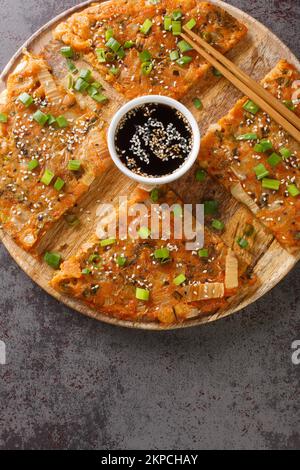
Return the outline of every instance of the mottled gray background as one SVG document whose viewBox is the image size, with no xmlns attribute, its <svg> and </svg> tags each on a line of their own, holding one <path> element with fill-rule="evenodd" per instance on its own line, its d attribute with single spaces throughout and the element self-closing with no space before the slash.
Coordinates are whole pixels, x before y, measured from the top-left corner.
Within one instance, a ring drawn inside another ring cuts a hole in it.
<svg viewBox="0 0 300 470">
<path fill-rule="evenodd" d="M 300 367 L 291 363 L 291 343 L 300 337 L 299 266 L 269 294 L 255 304 L 233 317 L 199 328 L 163 333 L 154 333 L 115 328 L 83 317 L 60 304 L 35 285 L 16 265 L 4 248 L 0 246 L 1 277 L 0 282 L 0 337 L 7 345 L 8 364 L 0 367 L 0 448 L 5 449 L 95 449 L 184 449 L 223 448 L 300 449 L 299 404 L 299 381 Z M 79 2 L 72 0 L 0 0 L 0 67 L 4 66 L 15 51 L 33 32 L 58 13 Z M 230 0 L 231 4 L 238 6 L 266 24 L 299 56 L 300 50 L 299 32 L 300 0 Z"/>
</svg>

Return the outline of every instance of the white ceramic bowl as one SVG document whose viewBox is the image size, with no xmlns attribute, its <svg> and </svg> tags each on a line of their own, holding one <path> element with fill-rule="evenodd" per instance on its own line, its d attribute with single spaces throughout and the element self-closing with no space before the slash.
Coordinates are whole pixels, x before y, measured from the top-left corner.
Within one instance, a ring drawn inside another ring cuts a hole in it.
<svg viewBox="0 0 300 470">
<path fill-rule="evenodd" d="M 147 185 L 160 185 L 172 182 L 180 178 L 191 168 L 198 156 L 200 148 L 200 141 L 201 137 L 199 127 L 197 122 L 192 114 L 184 105 L 177 101 L 168 97 L 157 95 L 147 95 L 135 99 L 129 102 L 118 111 L 113 118 L 108 131 L 108 146 L 111 157 L 116 165 L 122 173 L 139 183 Z M 115 136 L 120 122 L 125 115 L 131 110 L 146 103 L 159 103 L 167 105 L 176 109 L 182 113 L 188 121 L 192 129 L 193 135 L 193 147 L 190 154 L 181 167 L 171 174 L 155 178 L 153 177 L 146 177 L 138 175 L 127 168 L 121 161 L 115 147 Z"/>
</svg>

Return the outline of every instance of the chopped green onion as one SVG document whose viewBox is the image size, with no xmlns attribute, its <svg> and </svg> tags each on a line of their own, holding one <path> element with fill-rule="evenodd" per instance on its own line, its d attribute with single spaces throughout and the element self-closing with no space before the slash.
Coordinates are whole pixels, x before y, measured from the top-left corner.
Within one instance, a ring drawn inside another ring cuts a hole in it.
<svg viewBox="0 0 300 470">
<path fill-rule="evenodd" d="M 47 123 L 48 125 L 52 125 L 56 123 L 57 122 L 55 117 L 53 115 L 49 114 L 48 115 L 48 119 Z"/>
<path fill-rule="evenodd" d="M 35 169 L 39 166 L 39 161 L 35 159 L 31 160 L 28 164 L 28 169 L 29 171 L 33 171 Z"/>
<path fill-rule="evenodd" d="M 120 47 L 118 51 L 117 50 L 117 55 L 119 59 L 123 59 L 124 58 L 126 54 L 125 55 L 125 51 L 123 47 Z"/>
<path fill-rule="evenodd" d="M 257 140 L 258 138 L 257 134 L 253 133 L 248 133 L 246 134 L 240 135 L 236 137 L 236 140 L 240 141 L 253 140 Z"/>
<path fill-rule="evenodd" d="M 126 49 L 129 49 L 135 46 L 135 43 L 131 40 L 127 41 L 126 41 L 123 46 L 125 50 Z"/>
<path fill-rule="evenodd" d="M 100 245 L 101 247 L 105 247 L 113 245 L 116 243 L 116 239 L 112 238 L 104 240 L 101 240 Z"/>
<path fill-rule="evenodd" d="M 291 100 L 284 100 L 283 103 L 289 110 L 293 111 L 295 110 L 295 106 L 293 101 Z"/>
<path fill-rule="evenodd" d="M 182 26 L 181 21 L 172 21 L 171 25 L 173 35 L 180 35 L 182 31 Z"/>
<path fill-rule="evenodd" d="M 159 190 L 156 188 L 154 188 L 151 192 L 150 197 L 152 201 L 152 202 L 156 203 L 159 199 Z"/>
<path fill-rule="evenodd" d="M 151 231 L 146 227 L 144 226 L 139 229 L 138 234 L 141 237 L 139 238 L 145 239 L 149 238 L 149 237 L 151 233 Z"/>
<path fill-rule="evenodd" d="M 254 167 L 254 171 L 256 174 L 258 180 L 260 180 L 264 178 L 269 175 L 269 171 L 266 168 L 262 163 L 261 163 Z"/>
<path fill-rule="evenodd" d="M 92 271 L 90 269 L 86 268 L 85 267 L 82 271 L 83 276 L 84 275 L 88 275 L 91 274 Z"/>
<path fill-rule="evenodd" d="M 176 61 L 179 57 L 179 52 L 176 50 L 175 50 L 171 52 L 170 55 L 170 60 L 172 61 Z"/>
<path fill-rule="evenodd" d="M 200 169 L 198 169 L 196 173 L 196 177 L 195 175 L 196 181 L 201 182 L 203 182 L 206 178 L 207 174 L 204 170 Z"/>
<path fill-rule="evenodd" d="M 95 264 L 102 259 L 100 258 L 99 254 L 95 253 L 93 253 L 93 254 L 89 256 L 88 261 L 88 263 L 92 263 Z"/>
<path fill-rule="evenodd" d="M 218 77 L 222 77 L 223 76 L 222 74 L 218 69 L 214 68 L 213 67 L 213 71 L 212 71 L 214 76 Z"/>
<path fill-rule="evenodd" d="M 298 197 L 296 196 L 300 195 L 300 191 L 295 184 L 291 184 L 287 186 L 287 189 L 289 193 L 292 197 Z"/>
<path fill-rule="evenodd" d="M 188 52 L 193 50 L 193 48 L 187 41 L 183 40 L 181 41 L 179 41 L 178 45 L 177 43 L 179 50 L 183 53 Z"/>
<path fill-rule="evenodd" d="M 28 94 L 26 93 L 22 93 L 18 98 L 18 99 L 25 107 L 29 107 L 33 102 L 34 101 L 32 97 Z"/>
<path fill-rule="evenodd" d="M 56 121 L 57 123 L 60 128 L 63 128 L 68 127 L 69 123 L 67 119 L 62 115 L 58 117 L 57 116 Z"/>
<path fill-rule="evenodd" d="M 177 276 L 173 281 L 173 282 L 176 286 L 180 286 L 182 284 L 186 281 L 186 276 L 183 274 L 181 274 Z"/>
<path fill-rule="evenodd" d="M 83 79 L 82 78 L 78 78 L 75 83 L 74 88 L 74 89 L 79 92 L 83 92 L 91 85 Z"/>
<path fill-rule="evenodd" d="M 93 100 L 97 101 L 98 103 L 102 103 L 107 101 L 109 99 L 104 95 L 99 93 L 97 94 L 92 96 Z"/>
<path fill-rule="evenodd" d="M 289 158 L 292 156 L 292 152 L 289 149 L 285 148 L 281 148 L 279 152 L 280 152 L 280 153 L 284 159 Z"/>
<path fill-rule="evenodd" d="M 33 118 L 39 125 L 44 126 L 48 120 L 48 115 L 45 114 L 39 110 L 35 113 L 33 114 Z"/>
<path fill-rule="evenodd" d="M 173 12 L 172 15 L 173 20 L 175 20 L 176 21 L 181 19 L 182 17 L 182 12 L 179 10 L 177 10 Z"/>
<path fill-rule="evenodd" d="M 204 249 L 200 249 L 198 252 L 198 256 L 201 258 L 208 258 L 209 254 L 208 249 L 202 248 Z"/>
<path fill-rule="evenodd" d="M 99 90 L 100 89 L 102 89 L 102 84 L 100 82 L 96 81 L 94 81 L 90 86 Z"/>
<path fill-rule="evenodd" d="M 152 27 L 153 24 L 151 20 L 150 19 L 146 19 L 143 24 L 140 28 L 140 32 L 145 35 L 147 35 L 150 31 Z"/>
<path fill-rule="evenodd" d="M 214 200 L 204 201 L 204 214 L 207 215 L 211 215 L 215 214 L 218 210 L 219 202 Z"/>
<path fill-rule="evenodd" d="M 225 226 L 223 222 L 219 220 L 215 219 L 214 219 L 211 224 L 212 228 L 217 229 L 215 230 L 221 231 L 223 230 Z"/>
<path fill-rule="evenodd" d="M 153 69 L 153 64 L 150 62 L 144 62 L 141 66 L 141 68 L 143 75 L 149 75 Z"/>
<path fill-rule="evenodd" d="M 244 249 L 248 248 L 249 244 L 247 240 L 244 238 L 239 238 L 237 241 L 238 245 L 243 249 Z"/>
<path fill-rule="evenodd" d="M 252 100 L 248 100 L 243 106 L 243 109 L 254 115 L 260 110 L 260 107 L 255 104 Z"/>
<path fill-rule="evenodd" d="M 58 269 L 59 269 L 62 259 L 61 255 L 59 253 L 51 252 L 46 252 L 44 256 L 44 261 L 51 267 L 57 270 Z"/>
<path fill-rule="evenodd" d="M 73 75 L 70 75 L 69 73 L 68 78 L 68 89 L 73 89 L 74 87 L 74 79 Z"/>
<path fill-rule="evenodd" d="M 65 185 L 65 181 L 59 177 L 58 177 L 56 181 L 55 180 L 54 189 L 56 189 L 57 191 L 61 191 L 61 190 Z"/>
<path fill-rule="evenodd" d="M 90 82 L 92 78 L 92 74 L 91 70 L 87 69 L 84 69 L 80 70 L 80 76 L 79 74 L 80 78 L 81 78 L 87 82 Z"/>
<path fill-rule="evenodd" d="M 282 160 L 281 155 L 280 157 L 277 153 L 273 152 L 267 160 L 270 166 L 274 167 L 278 165 Z"/>
<path fill-rule="evenodd" d="M 197 23 L 195 19 L 193 18 L 189 20 L 188 23 L 185 24 L 185 27 L 190 30 L 191 30 L 195 27 Z"/>
<path fill-rule="evenodd" d="M 255 230 L 253 225 L 248 223 L 247 223 L 244 230 L 244 234 L 249 237 L 253 235 Z"/>
<path fill-rule="evenodd" d="M 170 31 L 172 28 L 172 18 L 168 16 L 165 16 L 164 19 L 164 28 L 166 31 Z"/>
<path fill-rule="evenodd" d="M 148 301 L 150 296 L 150 291 L 145 289 L 140 288 L 136 288 L 136 299 L 143 301 Z"/>
<path fill-rule="evenodd" d="M 256 152 L 263 153 L 267 151 L 267 150 L 271 150 L 273 147 L 273 145 L 271 141 L 263 139 L 259 142 L 260 143 L 255 145 L 254 149 Z"/>
<path fill-rule="evenodd" d="M 116 53 L 119 49 L 120 49 L 121 45 L 117 40 L 112 37 L 107 41 L 106 46 L 107 47 Z"/>
<path fill-rule="evenodd" d="M 108 28 L 110 29 L 106 30 L 105 35 L 105 40 L 107 41 L 111 38 L 113 37 L 113 30 L 112 28 Z"/>
<path fill-rule="evenodd" d="M 120 69 L 118 67 L 114 66 L 113 66 L 109 69 L 109 73 L 115 76 L 116 76 L 120 73 Z"/>
<path fill-rule="evenodd" d="M 46 169 L 40 181 L 45 185 L 48 186 L 50 185 L 55 175 L 53 172 L 47 169 Z"/>
<path fill-rule="evenodd" d="M 183 209 L 182 211 L 182 206 L 179 204 L 175 204 L 173 208 L 173 212 L 175 217 L 182 217 Z"/>
<path fill-rule="evenodd" d="M 4 113 L 0 113 L 0 123 L 7 123 L 8 121 L 8 115 Z"/>
<path fill-rule="evenodd" d="M 181 66 L 183 67 L 184 66 L 188 64 L 193 60 L 192 57 L 188 56 L 183 56 L 177 60 L 176 63 Z"/>
<path fill-rule="evenodd" d="M 97 58 L 100 63 L 105 63 L 106 61 L 106 53 L 105 49 L 101 48 L 97 48 L 95 52 L 96 52 L 96 54 Z"/>
<path fill-rule="evenodd" d="M 74 54 L 74 52 L 72 48 L 73 47 L 67 46 L 63 46 L 65 47 L 62 47 L 60 51 L 63 56 L 70 59 L 71 58 L 73 58 Z"/>
<path fill-rule="evenodd" d="M 194 98 L 193 101 L 193 103 L 196 109 L 200 110 L 203 109 L 203 105 L 202 101 L 198 98 Z"/>
<path fill-rule="evenodd" d="M 67 67 L 70 72 L 75 73 L 78 71 L 75 65 L 71 60 L 67 60 Z"/>
<path fill-rule="evenodd" d="M 118 266 L 120 267 L 124 267 L 127 261 L 125 257 L 123 256 L 118 256 L 116 261 Z"/>
<path fill-rule="evenodd" d="M 70 160 L 68 163 L 68 170 L 73 171 L 79 171 L 81 167 L 81 161 L 79 160 Z"/>
<path fill-rule="evenodd" d="M 262 181 L 262 187 L 266 189 L 269 189 L 278 191 L 280 187 L 280 183 L 281 184 L 279 180 L 264 178 Z"/>
<path fill-rule="evenodd" d="M 92 97 L 98 94 L 98 89 L 94 87 L 91 84 L 87 90 L 88 95 L 91 97 Z"/>
<path fill-rule="evenodd" d="M 169 250 L 166 248 L 163 248 L 155 250 L 154 255 L 155 259 L 165 259 L 169 258 L 170 254 Z"/>
<path fill-rule="evenodd" d="M 150 62 L 152 58 L 152 56 L 149 51 L 145 50 L 140 53 L 139 54 L 139 58 L 142 63 L 146 62 Z"/>
<path fill-rule="evenodd" d="M 106 52 L 105 55 L 105 61 L 111 63 L 109 62 L 113 62 L 116 58 L 116 54 L 112 52 Z"/>
</svg>

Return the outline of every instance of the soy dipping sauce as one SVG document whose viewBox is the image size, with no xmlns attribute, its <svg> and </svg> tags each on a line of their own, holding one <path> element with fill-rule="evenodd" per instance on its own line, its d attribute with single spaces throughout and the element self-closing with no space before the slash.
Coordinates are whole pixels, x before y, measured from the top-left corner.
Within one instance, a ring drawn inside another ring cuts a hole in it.
<svg viewBox="0 0 300 470">
<path fill-rule="evenodd" d="M 115 141 L 116 150 L 122 163 L 131 171 L 141 176 L 158 177 L 169 175 L 173 173 L 182 166 L 190 154 L 193 146 L 193 134 L 190 124 L 182 113 L 173 107 L 164 104 L 156 103 L 150 103 L 142 105 L 131 110 L 123 117 L 116 132 Z"/>
</svg>

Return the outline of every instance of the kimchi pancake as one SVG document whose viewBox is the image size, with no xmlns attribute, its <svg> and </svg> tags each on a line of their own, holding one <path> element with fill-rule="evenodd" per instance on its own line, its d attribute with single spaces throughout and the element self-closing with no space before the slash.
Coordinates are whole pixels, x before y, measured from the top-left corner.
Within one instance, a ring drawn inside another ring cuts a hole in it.
<svg viewBox="0 0 300 470">
<path fill-rule="evenodd" d="M 203 139 L 198 163 L 204 168 L 233 194 L 238 199 L 247 205 L 261 222 L 270 229 L 282 246 L 295 254 L 299 253 L 300 243 L 300 144 L 291 137 L 275 122 L 270 117 L 247 98 L 242 98 L 231 111 L 214 126 Z M 282 60 L 263 82 L 264 87 L 284 103 L 299 116 L 300 112 L 300 105 L 298 100 L 293 100 L 295 85 L 300 78 L 300 74 L 295 67 Z"/>
<path fill-rule="evenodd" d="M 192 21 L 193 29 L 224 54 L 233 47 L 247 34 L 247 28 L 225 11 L 215 5 L 194 0 L 184 0 L 179 3 L 173 0 L 163 0 L 155 2 L 140 0 L 113 0 L 108 2 L 97 4 L 71 16 L 66 22 L 60 24 L 54 32 L 54 38 L 72 47 L 76 53 L 83 53 L 89 62 L 102 73 L 106 80 L 128 99 L 145 94 L 162 94 L 179 99 L 184 96 L 191 87 L 207 74 L 210 66 L 177 35 L 173 34 L 174 24 L 179 28 Z"/>
<path fill-rule="evenodd" d="M 154 321 L 170 324 L 213 313 L 226 306 L 227 299 L 236 294 L 243 284 L 249 282 L 245 277 L 245 266 L 243 262 L 240 263 L 231 250 L 226 247 L 218 235 L 205 230 L 205 246 L 200 252 L 186 250 L 186 239 L 178 240 L 174 238 L 174 232 L 172 227 L 170 239 L 152 239 L 150 233 L 136 239 L 114 239 L 101 241 L 96 235 L 83 247 L 80 253 L 67 259 L 61 266 L 61 271 L 56 274 L 51 282 L 52 287 L 63 293 L 81 300 L 102 313 L 124 320 L 139 321 Z M 182 203 L 172 191 L 160 189 L 158 204 L 166 203 L 172 206 L 182 207 Z M 143 203 L 150 213 L 152 203 L 145 191 L 139 190 L 132 196 L 131 205 L 135 202 Z M 178 216 L 174 210 L 173 219 Z"/>
<path fill-rule="evenodd" d="M 54 77 L 46 62 L 39 57 L 26 54 L 17 68 L 8 78 L 7 89 L 2 95 L 0 111 L 2 117 L 0 125 L 0 220 L 2 226 L 23 249 L 28 250 L 33 249 L 56 220 L 77 202 L 82 194 L 86 192 L 94 179 L 104 172 L 110 160 L 106 144 L 106 125 L 100 116 L 101 105 L 84 109 L 78 104 L 73 93 L 66 90 Z"/>
</svg>

